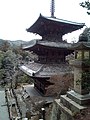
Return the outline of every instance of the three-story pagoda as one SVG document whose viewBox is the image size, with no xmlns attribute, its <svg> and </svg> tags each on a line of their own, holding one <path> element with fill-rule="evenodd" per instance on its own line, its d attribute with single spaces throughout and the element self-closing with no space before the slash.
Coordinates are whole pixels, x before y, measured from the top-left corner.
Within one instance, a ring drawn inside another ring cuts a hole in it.
<svg viewBox="0 0 90 120">
<path fill-rule="evenodd" d="M 37 34 L 41 36 L 43 38 L 40 40 L 35 40 L 31 41 L 31 44 L 22 48 L 25 50 L 31 51 L 39 57 L 32 62 L 29 62 L 29 64 L 24 66 L 24 65 L 19 68 L 27 74 L 34 79 L 34 87 L 39 91 L 45 95 L 46 91 L 47 91 L 47 87 L 51 84 L 48 80 L 51 76 L 55 75 L 59 75 L 63 73 L 70 72 L 71 70 L 69 66 L 67 64 L 65 60 L 65 57 L 69 54 L 73 53 L 73 50 L 70 50 L 67 48 L 71 47 L 71 44 L 66 42 L 62 40 L 62 36 L 73 31 L 83 28 L 84 25 L 86 25 L 82 23 L 78 23 L 65 20 L 56 18 L 54 15 L 54 0 L 52 0 L 51 15 L 51 17 L 48 17 L 42 16 L 41 13 L 39 17 L 36 21 L 32 26 L 27 29 L 27 32 L 29 32 Z"/>
</svg>

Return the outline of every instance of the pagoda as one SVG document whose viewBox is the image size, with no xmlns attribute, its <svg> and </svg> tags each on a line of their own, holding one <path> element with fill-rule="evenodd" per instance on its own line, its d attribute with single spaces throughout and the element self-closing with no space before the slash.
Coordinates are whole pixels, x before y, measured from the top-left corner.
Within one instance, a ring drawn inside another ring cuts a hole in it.
<svg viewBox="0 0 90 120">
<path fill-rule="evenodd" d="M 70 54 L 73 53 L 73 50 L 70 50 L 67 48 L 71 47 L 71 44 L 66 41 L 64 41 L 62 40 L 62 36 L 68 33 L 70 33 L 76 30 L 83 28 L 85 24 L 83 23 L 78 23 L 65 20 L 56 18 L 54 15 L 55 10 L 54 7 L 54 0 L 52 0 L 51 11 L 51 17 L 46 17 L 40 14 L 40 15 L 36 21 L 32 26 L 27 29 L 27 32 L 29 32 L 37 34 L 41 36 L 42 38 L 43 39 L 33 40 L 31 41 L 30 45 L 26 46 L 23 47 L 23 51 L 24 50 L 32 51 L 33 54 L 37 55 L 37 59 L 36 59 L 33 61 L 29 61 L 28 65 L 22 65 L 20 68 L 20 69 L 34 79 L 34 87 L 41 93 L 45 95 L 46 91 L 47 91 L 47 87 L 52 84 L 47 80 L 49 80 L 51 76 L 55 75 L 59 75 L 63 73 L 70 72 L 71 70 L 71 69 L 66 62 L 65 57 Z"/>
</svg>

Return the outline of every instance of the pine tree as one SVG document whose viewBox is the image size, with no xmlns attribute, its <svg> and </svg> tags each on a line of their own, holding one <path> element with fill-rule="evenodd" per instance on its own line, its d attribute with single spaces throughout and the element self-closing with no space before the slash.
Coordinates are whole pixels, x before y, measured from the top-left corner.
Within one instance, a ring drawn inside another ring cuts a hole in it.
<svg viewBox="0 0 90 120">
<path fill-rule="evenodd" d="M 89 0 L 88 0 L 84 2 L 79 3 L 81 4 L 79 5 L 82 6 L 82 7 L 87 9 L 87 14 L 90 15 L 90 4 Z"/>
</svg>

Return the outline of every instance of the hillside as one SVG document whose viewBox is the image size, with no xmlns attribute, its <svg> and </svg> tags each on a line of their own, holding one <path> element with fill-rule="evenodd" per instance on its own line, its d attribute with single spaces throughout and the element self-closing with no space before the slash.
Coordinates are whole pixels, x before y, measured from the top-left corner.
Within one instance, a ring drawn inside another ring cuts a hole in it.
<svg viewBox="0 0 90 120">
<path fill-rule="evenodd" d="M 0 46 L 1 46 L 7 41 L 11 46 L 12 47 L 18 47 L 24 44 L 29 44 L 27 43 L 31 41 L 26 42 L 28 41 L 18 40 L 13 41 L 9 40 L 6 40 L 0 39 Z"/>
<path fill-rule="evenodd" d="M 9 40 L 8 42 L 10 43 L 11 47 L 16 47 L 21 46 L 21 45 L 26 43 L 26 41 L 21 40 L 17 40 L 13 41 Z"/>
</svg>

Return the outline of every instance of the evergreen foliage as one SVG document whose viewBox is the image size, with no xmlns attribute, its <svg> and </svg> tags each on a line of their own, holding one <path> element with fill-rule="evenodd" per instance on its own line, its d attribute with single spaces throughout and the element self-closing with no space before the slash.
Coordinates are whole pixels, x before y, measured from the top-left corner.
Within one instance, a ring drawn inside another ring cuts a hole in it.
<svg viewBox="0 0 90 120">
<path fill-rule="evenodd" d="M 12 47 L 9 42 L 10 41 L 5 41 L 0 39 L 0 84 L 5 85 L 7 82 L 7 84 L 9 83 L 11 87 L 13 87 L 17 88 L 18 82 L 30 82 L 29 79 L 30 78 L 22 73 L 20 76 L 19 72 L 18 65 L 22 64 L 23 61 L 23 63 L 28 61 L 29 57 L 29 53 L 22 50 L 22 45 L 16 47 Z M 14 42 L 16 43 L 15 40 Z"/>
<path fill-rule="evenodd" d="M 90 4 L 89 0 L 86 1 L 81 3 L 80 2 L 80 6 L 82 6 L 82 7 L 87 9 L 87 14 L 90 15 Z"/>
</svg>

